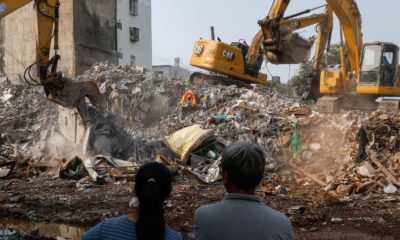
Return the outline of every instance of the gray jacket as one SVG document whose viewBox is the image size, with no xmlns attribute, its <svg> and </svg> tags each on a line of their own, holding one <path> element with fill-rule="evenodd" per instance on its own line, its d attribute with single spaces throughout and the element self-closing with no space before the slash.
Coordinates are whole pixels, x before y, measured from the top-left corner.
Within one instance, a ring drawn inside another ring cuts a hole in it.
<svg viewBox="0 0 400 240">
<path fill-rule="evenodd" d="M 198 209 L 195 214 L 195 240 L 260 240 L 290 240 L 294 239 L 293 230 L 289 219 L 283 214 L 264 205 L 261 201 L 260 197 L 252 195 L 234 194 L 227 194 L 221 202 L 214 204 L 203 206 Z"/>
</svg>

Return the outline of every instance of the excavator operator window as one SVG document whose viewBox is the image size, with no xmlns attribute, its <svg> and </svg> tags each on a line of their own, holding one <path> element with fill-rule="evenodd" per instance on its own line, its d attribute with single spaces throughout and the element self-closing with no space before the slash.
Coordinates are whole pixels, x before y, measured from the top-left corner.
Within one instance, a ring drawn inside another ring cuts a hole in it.
<svg viewBox="0 0 400 240">
<path fill-rule="evenodd" d="M 397 69 L 397 61 L 398 63 L 397 56 L 397 51 L 396 47 L 388 45 L 387 44 L 384 48 L 382 60 L 381 77 L 380 86 L 383 86 L 394 87 L 396 83 Z"/>
<path fill-rule="evenodd" d="M 382 49 L 381 45 L 366 45 L 365 44 L 363 53 L 361 70 L 360 81 L 361 84 L 372 85 L 376 85 L 379 83 L 380 77 L 380 69 L 381 63 Z"/>
</svg>

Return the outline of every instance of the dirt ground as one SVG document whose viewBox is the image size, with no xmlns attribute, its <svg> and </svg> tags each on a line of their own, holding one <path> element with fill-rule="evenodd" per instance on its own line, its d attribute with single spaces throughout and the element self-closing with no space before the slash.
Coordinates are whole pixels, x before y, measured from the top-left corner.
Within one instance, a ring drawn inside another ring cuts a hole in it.
<svg viewBox="0 0 400 240">
<path fill-rule="evenodd" d="M 305 186 L 300 184 L 290 183 L 283 185 L 272 178 L 263 183 L 257 192 L 268 206 L 279 210 L 289 216 L 294 226 L 297 239 L 397 239 L 400 234 L 400 202 L 398 197 L 387 197 L 383 198 L 377 195 L 366 198 L 358 198 L 347 201 L 341 201 L 328 196 L 313 185 Z M 96 185 L 79 192 L 76 186 L 76 181 L 71 180 L 47 179 L 42 177 L 30 178 L 18 178 L 0 180 L 0 220 L 12 222 L 17 219 L 37 223 L 41 222 L 65 224 L 86 229 L 96 224 L 106 217 L 116 216 L 129 211 L 128 203 L 133 194 L 133 182 L 121 182 L 104 185 Z M 207 185 L 198 182 L 190 176 L 183 175 L 176 177 L 172 196 L 165 206 L 168 224 L 184 234 L 184 239 L 191 239 L 193 235 L 193 217 L 195 209 L 202 205 L 215 202 L 221 199 L 225 193 L 221 182 Z M 41 239 L 36 236 L 29 239 Z M 334 218 L 340 218 L 337 222 Z"/>
</svg>

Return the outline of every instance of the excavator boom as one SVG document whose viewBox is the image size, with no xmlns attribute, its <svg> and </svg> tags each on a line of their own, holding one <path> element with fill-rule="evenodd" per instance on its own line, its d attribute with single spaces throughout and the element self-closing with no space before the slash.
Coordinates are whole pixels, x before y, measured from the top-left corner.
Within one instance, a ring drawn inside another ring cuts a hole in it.
<svg viewBox="0 0 400 240">
<path fill-rule="evenodd" d="M 300 37 L 295 31 L 316 24 L 323 24 L 328 27 L 332 20 L 332 12 L 327 10 L 326 13 L 310 15 L 311 16 L 295 18 L 311 11 L 326 6 L 321 6 L 314 9 L 310 9 L 287 17 L 283 17 L 291 0 L 274 0 L 268 15 L 265 19 L 259 21 L 261 29 L 253 38 L 249 47 L 245 41 L 239 42 L 235 42 L 230 45 L 214 39 L 210 40 L 205 40 L 201 39 L 196 42 L 193 51 L 190 63 L 193 66 L 208 70 L 212 72 L 225 75 L 245 82 L 266 84 L 267 77 L 259 72 L 264 58 L 275 64 L 282 64 L 301 63 L 307 61 L 310 55 L 310 50 L 313 44 L 314 39 L 307 40 Z M 320 53 L 326 45 L 327 36 L 324 38 L 320 35 L 318 49 L 318 60 L 321 56 Z M 193 76 L 205 75 L 196 72 Z M 194 82 L 192 76 L 190 81 Z"/>
<path fill-rule="evenodd" d="M 334 112 L 340 109 L 375 110 L 377 107 L 386 110 L 393 110 L 398 111 L 400 99 L 400 81 L 398 61 L 399 59 L 399 47 L 394 44 L 387 42 L 376 42 L 363 45 L 362 24 L 361 14 L 355 0 L 325 0 L 339 20 L 341 29 L 340 33 L 341 37 L 341 45 L 340 49 L 341 63 L 340 68 L 328 68 L 321 71 L 320 82 L 320 93 L 325 95 L 317 101 L 316 109 L 325 112 Z M 348 70 L 347 59 L 349 59 L 350 67 Z M 381 103 L 376 104 L 376 100 Z"/>
<path fill-rule="evenodd" d="M 63 77 L 62 73 L 57 71 L 58 63 L 60 57 L 57 53 L 59 49 L 59 17 L 60 0 L 0 0 L 0 19 L 12 13 L 33 1 L 37 17 L 38 30 L 36 59 L 33 64 L 27 67 L 24 74 L 24 78 L 26 82 L 32 85 L 44 87 L 48 99 L 67 108 L 77 108 L 85 123 L 91 122 L 87 109 L 85 100 L 86 96 L 92 103 L 96 107 L 100 109 L 103 107 L 103 101 L 99 90 L 96 84 L 90 81 L 84 81 L 80 82 L 71 80 Z M 31 71 L 35 66 L 37 69 L 37 76 L 32 76 Z M 54 51 L 54 56 L 50 57 L 52 47 Z"/>
<path fill-rule="evenodd" d="M 0 0 L 0 18 L 4 17 L 32 2 L 36 12 L 38 28 L 36 39 L 37 43 L 37 53 L 36 60 L 25 70 L 24 77 L 25 81 L 32 85 L 43 87 L 48 99 L 64 107 L 77 109 L 82 119 L 83 126 L 80 127 L 84 133 L 80 140 L 75 137 L 72 143 L 78 144 L 78 147 L 82 147 L 82 154 L 100 154 L 114 156 L 124 159 L 128 158 L 130 143 L 132 140 L 128 134 L 114 123 L 104 111 L 104 100 L 96 84 L 92 81 L 84 81 L 72 80 L 64 77 L 62 73 L 57 71 L 58 63 L 60 56 L 56 53 L 59 49 L 58 41 L 60 32 L 59 29 L 59 16 L 60 0 L 36 0 L 32 1 L 24 0 Z M 61 124 L 59 127 L 60 131 L 65 136 L 70 134 L 70 128 Z M 75 113 L 69 122 L 75 122 L 75 135 L 81 121 L 77 121 Z M 71 115 L 66 111 L 59 115 L 66 118 L 62 121 L 66 121 Z M 36 67 L 36 75 L 31 74 L 33 67 Z M 91 106 L 86 100 L 90 100 Z M 50 56 L 53 51 L 54 55 Z"/>
<path fill-rule="evenodd" d="M 31 0 L 1 0 L 0 3 L 0 18 L 2 18 L 10 14 L 27 4 L 33 1 Z"/>
<path fill-rule="evenodd" d="M 334 0 L 325 0 L 338 18 L 340 22 L 341 29 L 344 35 L 347 48 L 348 56 L 351 68 L 351 70 L 355 73 L 354 77 L 356 80 L 359 75 L 359 69 L 361 52 L 363 44 L 362 35 L 362 21 L 360 12 L 356 2 L 353 0 L 344 0 L 340 1 Z"/>
</svg>

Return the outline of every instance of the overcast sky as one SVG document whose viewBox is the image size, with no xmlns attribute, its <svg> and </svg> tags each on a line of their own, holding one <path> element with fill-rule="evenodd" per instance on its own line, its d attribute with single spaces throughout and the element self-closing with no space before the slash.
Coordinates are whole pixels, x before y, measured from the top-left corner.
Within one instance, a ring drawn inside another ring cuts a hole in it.
<svg viewBox="0 0 400 240">
<path fill-rule="evenodd" d="M 215 26 L 216 34 L 224 41 L 229 43 L 241 39 L 251 42 L 252 37 L 259 29 L 257 21 L 266 16 L 272 4 L 273 0 L 167 0 L 152 0 L 153 46 L 153 64 L 173 64 L 174 57 L 181 57 L 184 66 L 188 66 L 191 53 L 194 43 L 199 37 L 210 38 L 210 26 Z M 359 0 L 358 3 L 363 19 L 364 42 L 387 41 L 400 45 L 400 0 Z M 287 15 L 324 4 L 324 0 L 292 0 L 287 11 Z M 286 81 L 289 75 L 295 74 L 298 69 L 297 65 L 277 65 L 268 64 L 268 68 L 273 75 L 281 76 L 282 81 Z M 309 37 L 315 34 L 315 26 L 300 31 L 302 36 Z M 339 28 L 336 23 L 331 43 L 339 42 Z M 322 12 L 321 8 L 314 13 Z"/>
</svg>

